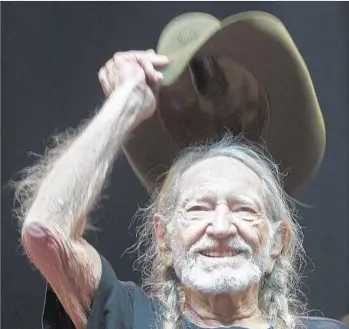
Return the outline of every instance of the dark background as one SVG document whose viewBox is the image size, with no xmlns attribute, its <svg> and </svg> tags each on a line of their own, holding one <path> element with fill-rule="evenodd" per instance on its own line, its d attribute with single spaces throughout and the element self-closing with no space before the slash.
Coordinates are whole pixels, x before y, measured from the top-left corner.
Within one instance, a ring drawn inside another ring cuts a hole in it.
<svg viewBox="0 0 349 329">
<path fill-rule="evenodd" d="M 76 126 L 83 118 L 88 117 L 104 101 L 97 77 L 98 69 L 117 51 L 122 50 L 155 48 L 159 34 L 168 21 L 180 13 L 191 11 L 204 11 L 221 18 L 246 10 L 263 10 L 277 15 L 286 25 L 308 64 L 322 108 L 327 128 L 327 152 L 322 168 L 312 185 L 297 196 L 303 202 L 314 207 L 301 209 L 300 213 L 305 235 L 305 247 L 311 262 L 305 278 L 305 291 L 312 310 L 321 310 L 325 316 L 339 318 L 349 311 L 349 213 L 348 209 L 349 183 L 348 107 L 349 103 L 349 17 L 348 2 L 257 2 L 147 3 L 2 3 L 2 192 L 2 329 L 38 329 L 40 325 L 41 308 L 44 294 L 44 281 L 23 256 L 19 243 L 17 228 L 11 212 L 13 195 L 5 185 L 18 170 L 33 163 L 34 158 L 27 155 L 30 150 L 42 154 L 48 135 Z M 132 270 L 132 260 L 128 255 L 121 257 L 122 253 L 134 240 L 134 228 L 129 229 L 130 220 L 139 205 L 143 205 L 147 198 L 145 191 L 135 177 L 124 158 L 120 158 L 115 166 L 109 187 L 105 193 L 109 197 L 104 200 L 95 214 L 101 232 L 90 235 L 91 240 L 112 263 L 121 279 L 138 281 L 140 275 Z"/>
</svg>

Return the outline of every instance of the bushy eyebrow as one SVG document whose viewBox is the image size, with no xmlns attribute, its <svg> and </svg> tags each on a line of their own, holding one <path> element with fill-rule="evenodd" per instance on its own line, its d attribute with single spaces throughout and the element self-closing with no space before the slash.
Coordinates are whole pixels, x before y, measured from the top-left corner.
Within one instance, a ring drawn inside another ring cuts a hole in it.
<svg viewBox="0 0 349 329">
<path fill-rule="evenodd" d="M 234 196 L 234 199 L 233 199 L 235 203 L 248 206 L 250 205 L 255 206 L 260 212 L 263 208 L 262 200 L 259 201 L 258 199 L 248 196 L 240 195 L 236 196 Z"/>
<path fill-rule="evenodd" d="M 191 191 L 188 195 L 184 197 L 184 199 L 180 201 L 180 205 L 183 206 L 187 205 L 189 202 L 194 201 L 202 201 L 206 200 L 211 199 L 211 200 L 216 199 L 215 193 L 213 191 L 209 191 L 205 190 L 207 191 L 201 191 L 199 192 L 195 191 Z"/>
</svg>

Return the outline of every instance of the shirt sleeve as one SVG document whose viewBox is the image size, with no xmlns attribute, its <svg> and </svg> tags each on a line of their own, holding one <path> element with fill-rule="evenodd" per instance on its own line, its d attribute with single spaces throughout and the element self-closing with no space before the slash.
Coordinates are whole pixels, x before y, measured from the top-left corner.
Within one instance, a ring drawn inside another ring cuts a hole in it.
<svg viewBox="0 0 349 329">
<path fill-rule="evenodd" d="M 101 256 L 102 266 L 102 273 L 100 282 L 91 305 L 91 311 L 88 318 L 86 329 L 129 329 L 133 328 L 134 318 L 135 310 L 135 306 L 143 304 L 143 308 L 151 310 L 151 301 L 140 288 L 131 282 L 123 282 L 117 279 L 116 275 L 112 267 L 106 259 Z M 49 284 L 47 285 L 42 317 L 42 329 L 75 329 L 75 326 L 66 312 Z"/>
</svg>

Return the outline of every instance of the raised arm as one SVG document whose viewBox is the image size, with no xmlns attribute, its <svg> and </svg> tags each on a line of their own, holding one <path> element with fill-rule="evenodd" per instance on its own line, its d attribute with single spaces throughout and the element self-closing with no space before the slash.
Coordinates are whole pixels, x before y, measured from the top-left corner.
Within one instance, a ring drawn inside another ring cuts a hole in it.
<svg viewBox="0 0 349 329">
<path fill-rule="evenodd" d="M 50 284 L 77 328 L 84 328 L 90 310 L 91 300 L 98 285 L 101 273 L 101 262 L 97 251 L 82 238 L 85 227 L 86 217 L 98 198 L 108 173 L 123 143 L 129 134 L 135 127 L 154 113 L 156 103 L 153 88 L 162 77 L 155 69 L 167 64 L 166 59 L 151 51 L 147 52 L 134 52 L 118 53 L 100 70 L 99 78 L 108 99 L 98 113 L 54 163 L 48 164 L 50 168 L 34 193 L 35 197 L 22 225 L 22 240 L 24 248 L 29 258 L 45 277 Z"/>
</svg>

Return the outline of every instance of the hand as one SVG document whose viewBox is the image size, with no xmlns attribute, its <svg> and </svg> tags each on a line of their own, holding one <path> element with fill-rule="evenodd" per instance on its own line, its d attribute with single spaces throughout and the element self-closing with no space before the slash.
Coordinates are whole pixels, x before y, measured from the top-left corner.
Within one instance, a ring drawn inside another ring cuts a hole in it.
<svg viewBox="0 0 349 329">
<path fill-rule="evenodd" d="M 163 78 L 162 74 L 156 70 L 164 67 L 168 64 L 168 60 L 166 56 L 158 55 L 152 50 L 146 51 L 139 51 L 117 52 L 100 70 L 98 76 L 105 95 L 108 97 L 116 90 L 126 83 L 135 83 L 134 97 L 141 102 L 141 120 L 142 121 L 152 116 L 156 108 L 156 95 L 155 95 L 158 84 Z"/>
</svg>

